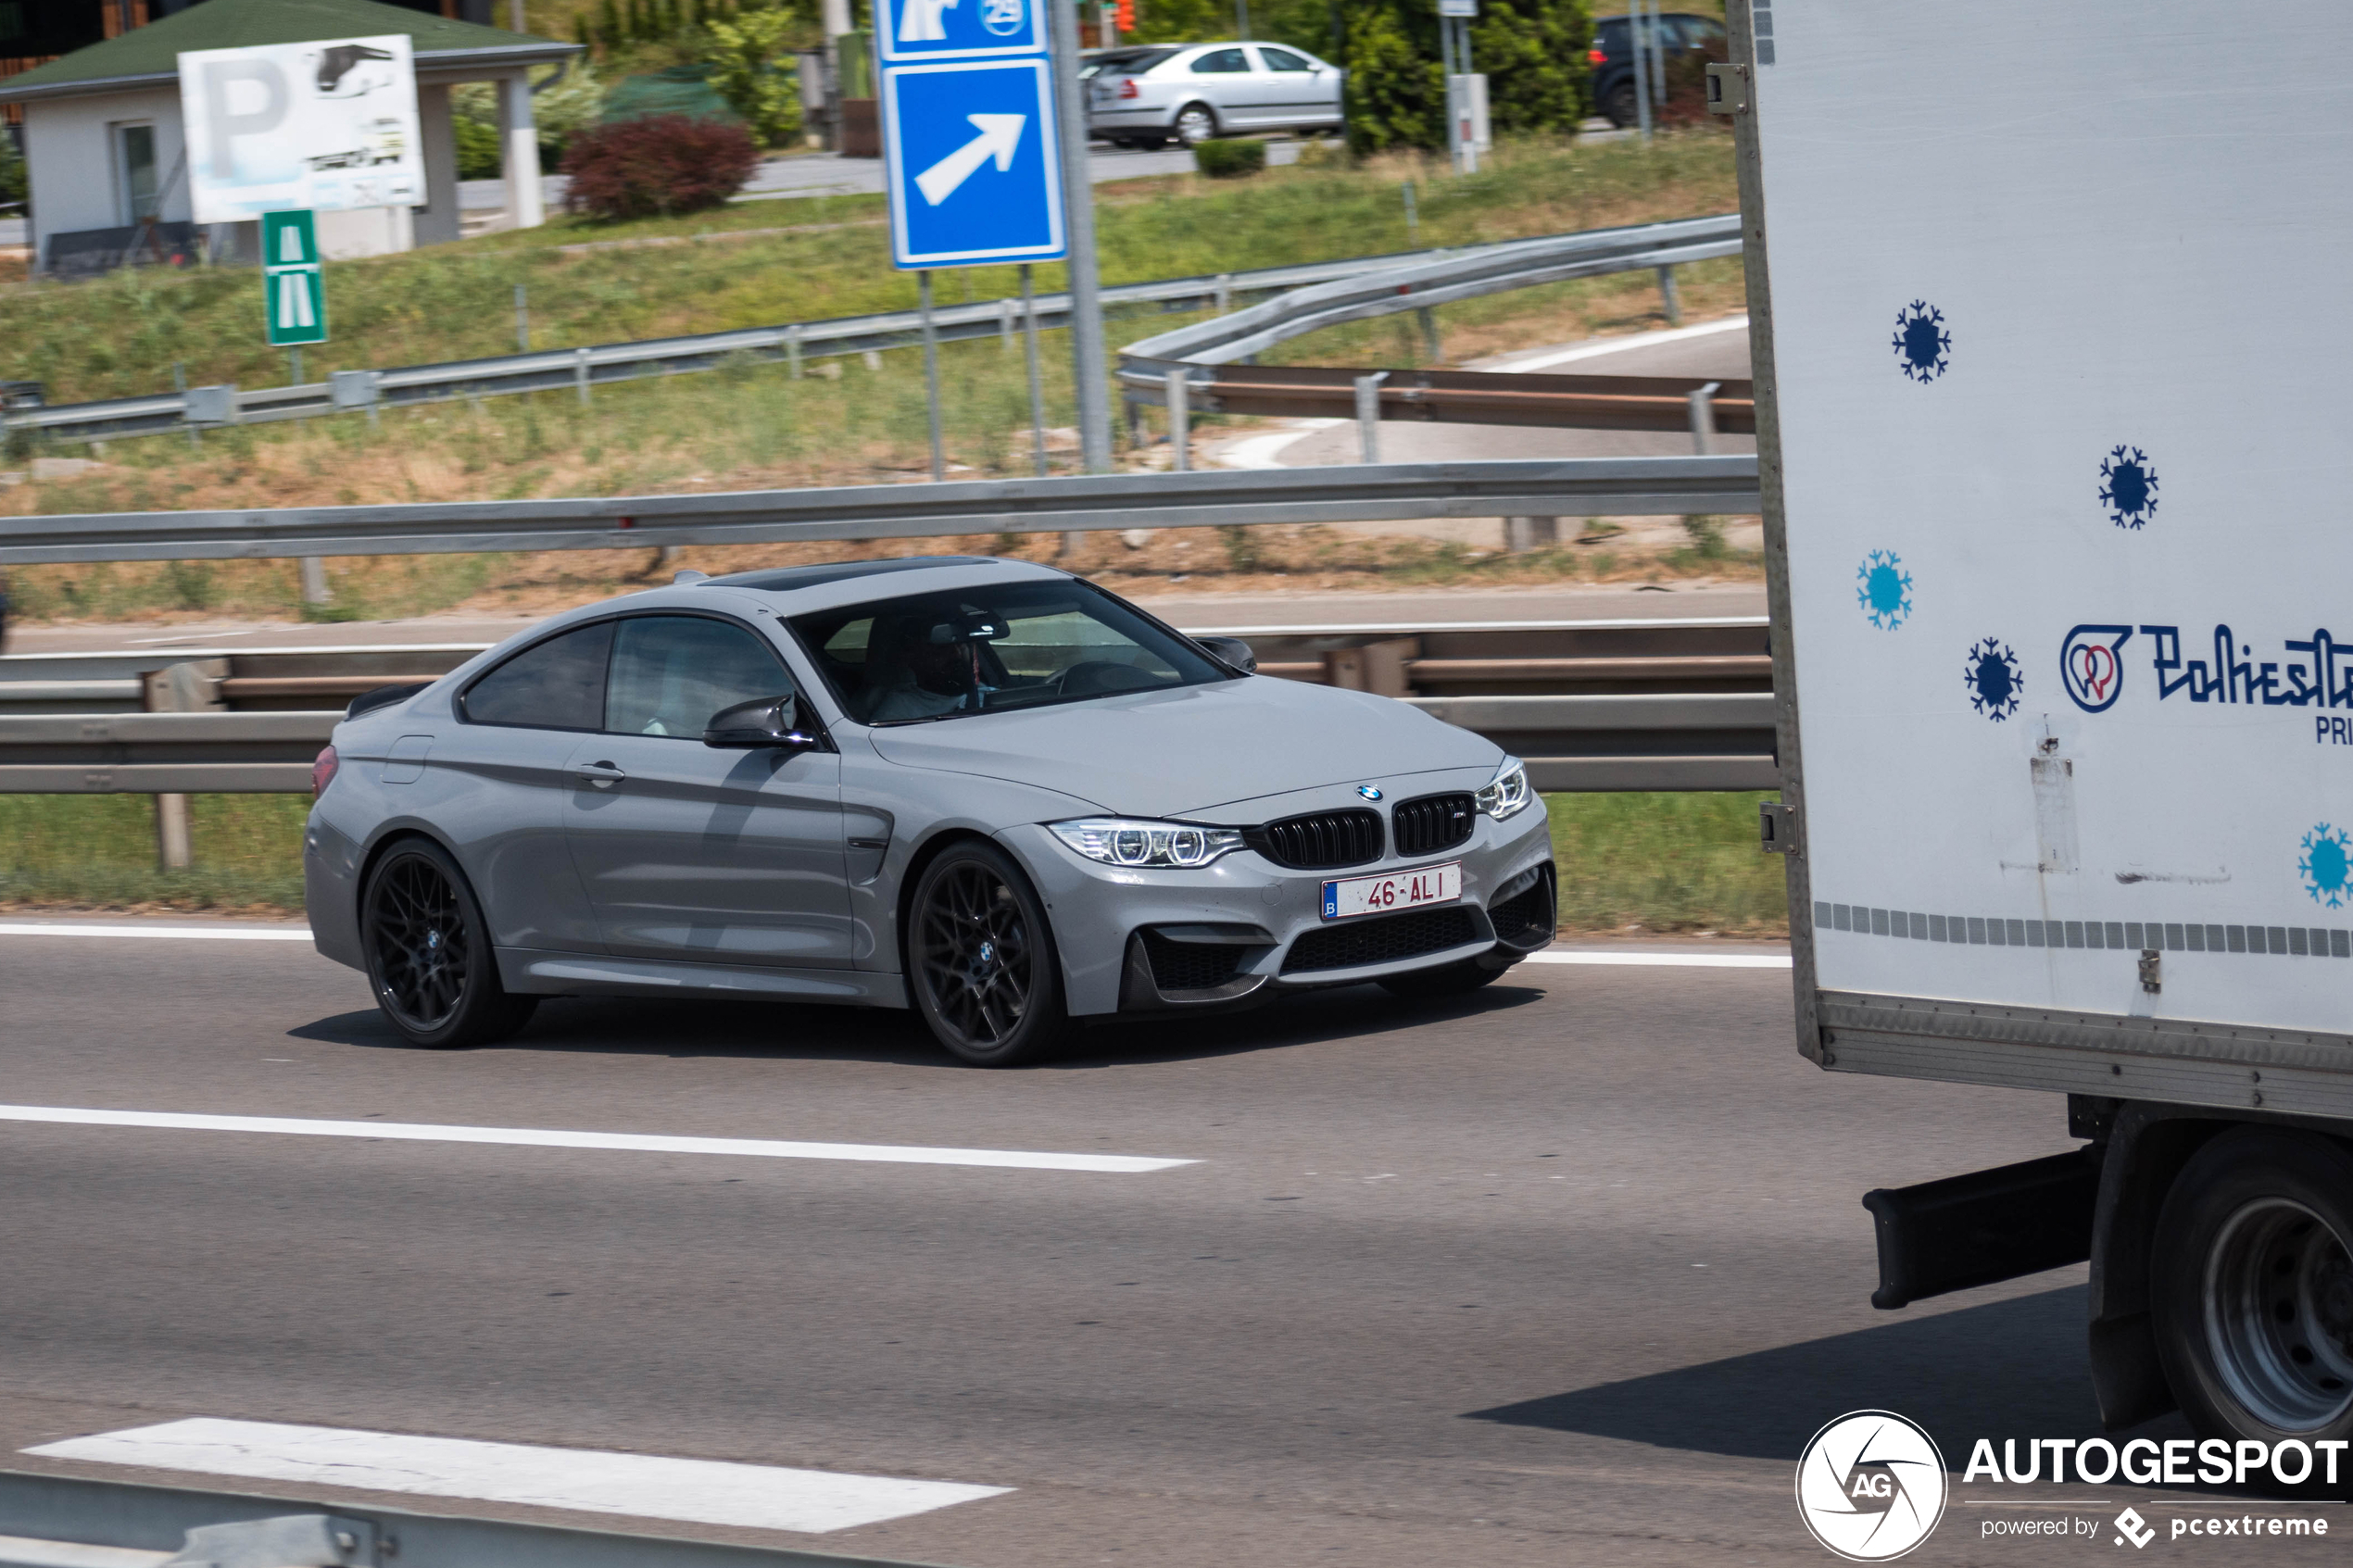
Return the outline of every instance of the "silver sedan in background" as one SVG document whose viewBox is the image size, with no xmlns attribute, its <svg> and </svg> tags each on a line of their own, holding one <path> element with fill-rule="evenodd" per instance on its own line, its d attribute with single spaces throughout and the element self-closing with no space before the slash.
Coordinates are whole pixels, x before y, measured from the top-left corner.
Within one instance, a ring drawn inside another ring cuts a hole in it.
<svg viewBox="0 0 2353 1568">
<path fill-rule="evenodd" d="M 1271 44 L 1219 44 L 1149 46 L 1104 51 L 1088 58 L 1085 71 L 1090 134 L 1122 146 L 1153 147 L 1173 138 L 1186 144 L 1238 132 L 1333 129 L 1341 125 L 1341 70 L 1301 50 Z"/>
<path fill-rule="evenodd" d="M 414 1045 L 460 1047 L 512 1034 L 544 995 L 701 996 L 915 1008 L 946 1049 L 976 1065 L 1038 1060 L 1086 1020 L 1239 1005 L 1296 990 L 1374 981 L 1404 997 L 1447 996 L 1482 985 L 1552 939 L 1555 884 L 1546 816 L 1519 763 L 1482 738 L 1390 698 L 1253 674 L 1246 644 L 1186 636 L 1088 582 L 1049 567 L 983 558 L 913 558 L 702 577 L 562 614 L 433 682 L 359 696 L 320 759 L 304 855 L 309 915 L 319 950 L 366 973 L 385 1019 Z"/>
</svg>

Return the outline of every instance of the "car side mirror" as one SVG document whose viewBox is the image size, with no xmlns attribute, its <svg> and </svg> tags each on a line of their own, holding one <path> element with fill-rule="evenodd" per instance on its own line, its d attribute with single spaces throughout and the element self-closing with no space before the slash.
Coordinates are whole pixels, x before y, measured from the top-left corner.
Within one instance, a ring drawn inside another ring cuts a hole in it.
<svg viewBox="0 0 2353 1568">
<path fill-rule="evenodd" d="M 711 716 L 702 736 L 708 747 L 732 749 L 776 748 L 796 751 L 813 749 L 820 744 L 815 736 L 800 729 L 797 696 L 790 694 L 780 696 L 758 698 L 729 707 Z"/>
<path fill-rule="evenodd" d="M 1249 643 L 1240 638 L 1216 635 L 1206 635 L 1193 639 L 1197 644 L 1225 664 L 1245 673 L 1255 673 L 1257 669 L 1254 653 Z"/>
</svg>

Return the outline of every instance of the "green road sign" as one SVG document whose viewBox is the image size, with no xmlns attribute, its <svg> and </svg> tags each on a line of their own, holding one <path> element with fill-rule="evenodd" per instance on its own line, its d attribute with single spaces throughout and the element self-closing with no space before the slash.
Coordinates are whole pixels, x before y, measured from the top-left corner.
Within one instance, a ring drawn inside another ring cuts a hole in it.
<svg viewBox="0 0 2353 1568">
<path fill-rule="evenodd" d="M 302 210 L 263 214 L 260 220 L 268 342 L 274 346 L 324 343 L 328 338 L 323 282 L 312 211 Z"/>
</svg>

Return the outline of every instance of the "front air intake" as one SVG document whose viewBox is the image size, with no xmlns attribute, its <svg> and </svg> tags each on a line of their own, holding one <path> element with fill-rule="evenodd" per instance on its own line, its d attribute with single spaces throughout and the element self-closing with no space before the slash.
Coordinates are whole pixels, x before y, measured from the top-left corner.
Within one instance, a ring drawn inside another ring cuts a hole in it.
<svg viewBox="0 0 2353 1568">
<path fill-rule="evenodd" d="M 1475 799 L 1469 793 L 1454 793 L 1424 797 L 1400 803 L 1392 813 L 1392 832 L 1398 856 L 1415 857 L 1440 852 L 1469 840 L 1476 822 Z"/>
<path fill-rule="evenodd" d="M 1367 863 L 1381 858 L 1383 834 L 1379 814 L 1368 809 L 1352 809 L 1291 817 L 1246 831 L 1245 841 L 1263 857 L 1277 865 L 1299 870 L 1328 870 Z"/>
</svg>

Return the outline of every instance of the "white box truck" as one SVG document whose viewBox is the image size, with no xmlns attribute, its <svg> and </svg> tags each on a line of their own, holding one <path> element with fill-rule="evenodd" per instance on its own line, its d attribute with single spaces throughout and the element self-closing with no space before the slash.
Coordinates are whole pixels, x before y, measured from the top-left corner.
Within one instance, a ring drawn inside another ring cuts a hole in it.
<svg viewBox="0 0 2353 1568">
<path fill-rule="evenodd" d="M 1865 1198 L 1880 1231 L 1881 1307 L 2089 1259 L 2091 1362 L 2105 1420 L 2128 1426 L 2178 1407 L 2205 1436 L 2310 1441 L 2353 1436 L 2353 447 L 2333 383 L 2353 354 L 2353 123 L 2338 95 L 2353 17 L 2339 0 L 2274 0 L 2255 40 L 2217 49 L 2214 9 L 2183 0 L 1891 6 L 1851 0 L 1731 0 L 1732 63 L 1710 69 L 1711 107 L 1734 115 L 1745 236 L 1783 791 L 1765 827 L 1788 859 L 1799 1049 L 1823 1069 L 2064 1094 L 2071 1152 Z"/>
</svg>

